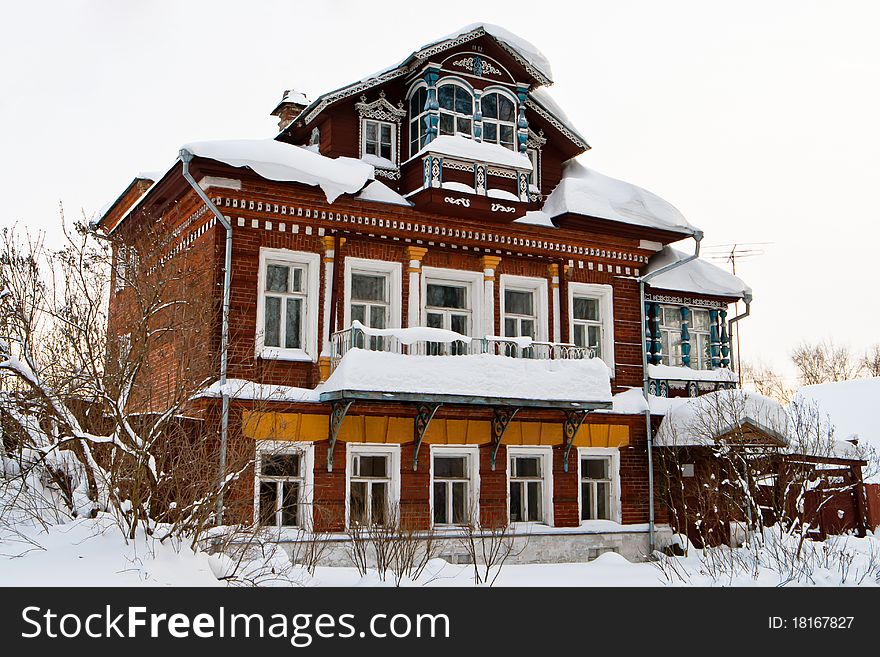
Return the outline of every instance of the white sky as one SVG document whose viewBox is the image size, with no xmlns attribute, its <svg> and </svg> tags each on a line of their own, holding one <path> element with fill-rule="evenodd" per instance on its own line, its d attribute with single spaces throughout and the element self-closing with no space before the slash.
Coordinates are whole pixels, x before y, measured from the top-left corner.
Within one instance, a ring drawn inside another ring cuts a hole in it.
<svg viewBox="0 0 880 657">
<path fill-rule="evenodd" d="M 533 42 L 550 58 L 554 71 L 553 94 L 594 148 L 585 158 L 589 167 L 643 186 L 670 201 L 706 233 L 704 247 L 735 242 L 766 242 L 764 255 L 740 262 L 737 271 L 755 289 L 755 303 L 743 331 L 743 357 L 783 364 L 793 343 L 830 337 L 860 350 L 879 340 L 880 304 L 872 297 L 880 229 L 873 197 L 880 179 L 880 38 L 880 4 L 871 2 L 750 1 L 727 3 L 641 0 L 605 2 L 436 2 L 424 13 L 416 2 L 288 2 L 61 0 L 54 2 L 2 2 L 3 27 L 0 31 L 0 182 L 4 191 L 0 222 L 57 232 L 59 201 L 70 215 L 91 214 L 116 197 L 137 171 L 167 168 L 184 142 L 201 139 L 273 136 L 276 119 L 268 116 L 285 88 L 296 87 L 313 97 L 398 61 L 417 47 L 477 20 L 497 23 Z"/>
</svg>

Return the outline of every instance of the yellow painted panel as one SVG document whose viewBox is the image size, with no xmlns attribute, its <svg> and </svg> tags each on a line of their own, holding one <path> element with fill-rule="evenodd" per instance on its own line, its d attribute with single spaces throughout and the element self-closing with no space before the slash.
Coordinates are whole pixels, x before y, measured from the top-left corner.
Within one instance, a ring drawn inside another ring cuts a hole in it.
<svg viewBox="0 0 880 657">
<path fill-rule="evenodd" d="M 491 441 L 491 422 L 480 420 L 469 420 L 468 423 L 467 444 L 484 444 Z"/>
<path fill-rule="evenodd" d="M 541 422 L 541 445 L 558 445 L 563 443 L 563 430 L 562 423 L 553 423 Z"/>
</svg>

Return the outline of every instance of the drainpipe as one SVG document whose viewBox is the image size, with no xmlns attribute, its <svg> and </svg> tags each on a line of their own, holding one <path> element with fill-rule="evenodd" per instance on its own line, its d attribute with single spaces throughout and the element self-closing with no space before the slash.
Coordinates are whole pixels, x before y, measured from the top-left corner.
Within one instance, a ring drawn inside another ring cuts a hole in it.
<svg viewBox="0 0 880 657">
<path fill-rule="evenodd" d="M 645 284 L 657 276 L 679 267 L 699 257 L 700 245 L 703 235 L 703 231 L 695 231 L 693 237 L 696 241 L 694 254 L 683 259 L 669 264 L 640 278 L 639 282 L 641 329 L 641 343 L 643 374 L 643 393 L 648 407 L 645 411 L 648 469 L 649 497 L 649 547 L 652 555 L 656 547 L 655 534 L 655 510 L 654 487 L 653 458 L 653 435 L 651 425 L 651 415 L 649 405 L 648 383 L 649 381 L 647 357 L 646 340 Z"/>
<path fill-rule="evenodd" d="M 189 172 L 189 164 L 193 158 L 193 154 L 185 149 L 180 149 L 179 156 L 182 162 L 182 172 L 185 179 L 216 218 L 218 222 L 226 231 L 222 311 L 220 379 L 221 396 L 222 402 L 220 448 L 218 475 L 219 493 L 216 508 L 216 525 L 223 525 L 224 503 L 223 488 L 225 484 L 228 440 L 229 408 L 229 395 L 226 388 L 228 364 L 229 320 L 231 280 L 232 225 L 205 193 Z"/>
<path fill-rule="evenodd" d="M 743 299 L 745 303 L 745 311 L 734 317 L 728 321 L 728 334 L 732 340 L 734 324 L 749 316 L 750 312 L 750 304 L 752 300 L 752 295 L 749 291 L 743 294 Z M 739 352 L 737 349 L 737 372 L 740 389 L 742 386 L 742 379 L 741 364 L 739 358 Z M 737 344 L 739 341 L 738 336 L 737 338 Z"/>
</svg>

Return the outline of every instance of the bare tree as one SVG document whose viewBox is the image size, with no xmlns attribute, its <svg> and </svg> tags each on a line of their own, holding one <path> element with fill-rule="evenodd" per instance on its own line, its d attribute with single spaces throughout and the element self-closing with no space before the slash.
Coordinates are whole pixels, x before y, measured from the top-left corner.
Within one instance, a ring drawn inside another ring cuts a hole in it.
<svg viewBox="0 0 880 657">
<path fill-rule="evenodd" d="M 776 400 L 783 404 L 788 404 L 794 396 L 794 391 L 786 382 L 783 376 L 769 365 L 761 362 L 744 362 L 741 367 L 743 387 Z"/>
<path fill-rule="evenodd" d="M 860 374 L 863 365 L 848 346 L 836 344 L 830 338 L 816 343 L 802 343 L 793 349 L 790 355 L 793 363 L 798 370 L 801 383 L 807 385 L 848 380 L 855 378 Z"/>
<path fill-rule="evenodd" d="M 864 356 L 861 361 L 862 368 L 867 375 L 871 377 L 880 377 L 880 343 L 873 345 L 867 349 Z"/>
</svg>

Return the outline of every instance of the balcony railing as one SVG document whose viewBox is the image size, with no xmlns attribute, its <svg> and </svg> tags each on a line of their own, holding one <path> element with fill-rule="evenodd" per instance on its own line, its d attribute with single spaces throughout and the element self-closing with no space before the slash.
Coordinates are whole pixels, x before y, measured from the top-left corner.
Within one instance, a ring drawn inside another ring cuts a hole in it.
<svg viewBox="0 0 880 657">
<path fill-rule="evenodd" d="M 454 356 L 484 354 L 521 358 L 548 360 L 569 359 L 588 359 L 594 357 L 593 350 L 568 343 L 558 343 L 534 341 L 528 338 L 511 338 L 496 336 L 473 338 L 438 329 L 392 329 L 380 330 L 365 328 L 356 321 L 352 327 L 333 333 L 332 338 L 331 370 L 335 367 L 350 349 L 355 348 L 398 354 L 429 356 Z"/>
</svg>

